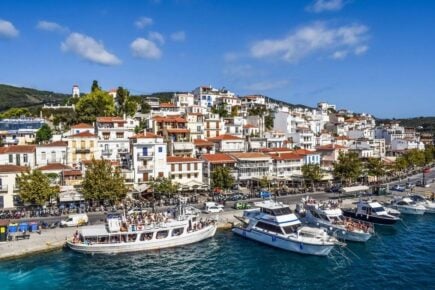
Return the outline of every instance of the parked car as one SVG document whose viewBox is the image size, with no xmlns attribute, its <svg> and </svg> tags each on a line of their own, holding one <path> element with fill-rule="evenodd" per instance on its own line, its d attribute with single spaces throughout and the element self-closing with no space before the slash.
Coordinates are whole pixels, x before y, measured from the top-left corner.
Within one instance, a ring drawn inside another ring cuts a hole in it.
<svg viewBox="0 0 435 290">
<path fill-rule="evenodd" d="M 251 208 L 251 205 L 247 203 L 243 202 L 235 202 L 233 208 L 236 209 L 240 210 L 243 209 L 247 209 Z"/>
<path fill-rule="evenodd" d="M 405 190 L 405 186 L 397 184 L 393 186 L 392 189 L 393 190 L 401 192 L 404 192 Z"/>
<path fill-rule="evenodd" d="M 223 210 L 224 206 L 216 203 L 214 202 L 206 202 L 204 208 L 204 213 L 216 213 L 223 212 Z"/>
<path fill-rule="evenodd" d="M 410 182 L 408 182 L 407 184 L 406 182 L 406 187 L 407 189 L 411 189 L 415 187 L 415 184 Z"/>
<path fill-rule="evenodd" d="M 69 215 L 66 219 L 61 221 L 61 226 L 64 227 L 72 227 L 85 225 L 89 222 L 88 217 L 86 214 L 75 214 L 73 215 Z"/>
</svg>

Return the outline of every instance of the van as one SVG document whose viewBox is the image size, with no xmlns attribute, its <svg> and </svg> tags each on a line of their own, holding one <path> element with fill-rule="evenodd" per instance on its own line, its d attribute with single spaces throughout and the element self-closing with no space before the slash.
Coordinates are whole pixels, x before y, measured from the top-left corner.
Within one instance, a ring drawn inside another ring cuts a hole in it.
<svg viewBox="0 0 435 290">
<path fill-rule="evenodd" d="M 88 222 L 89 221 L 88 218 L 87 214 L 76 214 L 72 215 L 69 215 L 66 219 L 61 221 L 61 226 L 64 227 L 70 227 L 86 225 Z"/>
</svg>

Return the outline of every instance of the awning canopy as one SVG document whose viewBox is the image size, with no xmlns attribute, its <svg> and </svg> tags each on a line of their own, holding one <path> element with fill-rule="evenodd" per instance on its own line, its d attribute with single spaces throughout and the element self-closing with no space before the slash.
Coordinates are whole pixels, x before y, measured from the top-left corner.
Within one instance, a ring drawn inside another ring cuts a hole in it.
<svg viewBox="0 0 435 290">
<path fill-rule="evenodd" d="M 59 194 L 59 201 L 62 202 L 70 202 L 79 201 L 83 201 L 84 199 L 83 195 L 75 190 L 69 190 L 67 191 L 61 191 Z"/>
</svg>

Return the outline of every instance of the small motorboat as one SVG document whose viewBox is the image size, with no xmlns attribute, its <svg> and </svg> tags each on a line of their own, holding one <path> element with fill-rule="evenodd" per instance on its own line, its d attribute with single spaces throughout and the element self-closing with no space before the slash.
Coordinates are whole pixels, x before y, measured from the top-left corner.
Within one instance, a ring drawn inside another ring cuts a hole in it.
<svg viewBox="0 0 435 290">
<path fill-rule="evenodd" d="M 342 209 L 344 216 L 353 218 L 373 223 L 379 225 L 393 225 L 397 223 L 400 219 L 399 217 L 389 214 L 381 204 L 377 202 L 373 201 L 360 200 L 357 204 L 357 207 L 352 209 Z"/>
<path fill-rule="evenodd" d="M 396 209 L 402 213 L 405 214 L 423 215 L 426 211 L 426 207 L 420 204 L 418 204 L 409 197 L 401 197 L 396 199 L 392 200 L 391 205 L 392 208 Z"/>
<path fill-rule="evenodd" d="M 416 203 L 424 206 L 426 209 L 425 213 L 435 213 L 435 203 L 427 199 L 423 196 L 418 194 L 414 194 L 409 196 L 409 198 L 410 198 Z"/>
</svg>

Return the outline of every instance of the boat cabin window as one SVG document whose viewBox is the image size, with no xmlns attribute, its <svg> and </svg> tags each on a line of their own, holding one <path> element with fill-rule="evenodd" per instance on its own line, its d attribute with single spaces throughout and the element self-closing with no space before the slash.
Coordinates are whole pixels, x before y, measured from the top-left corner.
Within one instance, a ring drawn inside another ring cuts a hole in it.
<svg viewBox="0 0 435 290">
<path fill-rule="evenodd" d="M 256 226 L 258 228 L 271 232 L 282 234 L 282 231 L 280 227 L 278 226 L 266 223 L 260 221 L 260 222 L 257 223 Z"/>
<path fill-rule="evenodd" d="M 362 206 L 361 209 L 361 210 L 366 211 L 367 209 L 367 207 L 366 206 Z"/>
<path fill-rule="evenodd" d="M 184 230 L 184 228 L 175 228 L 177 229 L 173 229 L 172 232 L 172 236 L 178 236 L 182 234 L 183 234 Z"/>
<path fill-rule="evenodd" d="M 283 227 L 283 229 L 286 234 L 290 234 L 296 232 L 298 227 L 298 225 L 290 225 L 292 226 L 287 226 Z"/>
<path fill-rule="evenodd" d="M 163 239 L 167 237 L 168 237 L 169 232 L 168 230 L 165 230 L 157 232 L 156 239 Z"/>
<path fill-rule="evenodd" d="M 149 233 L 142 233 L 140 237 L 140 241 L 144 241 L 151 240 L 153 237 L 153 233 L 151 232 L 147 232 Z"/>
<path fill-rule="evenodd" d="M 128 237 L 128 242 L 135 242 L 137 237 L 137 234 L 129 234 Z"/>
<path fill-rule="evenodd" d="M 108 243 L 109 239 L 109 237 L 107 236 L 99 236 L 98 239 L 98 243 Z"/>
<path fill-rule="evenodd" d="M 290 208 L 286 207 L 282 207 L 284 208 L 271 209 L 265 208 L 261 208 L 261 212 L 267 214 L 274 216 L 279 216 L 291 214 L 291 212 Z"/>
<path fill-rule="evenodd" d="M 384 211 L 384 208 L 382 207 L 376 207 L 372 209 L 374 212 L 380 212 Z"/>
</svg>

